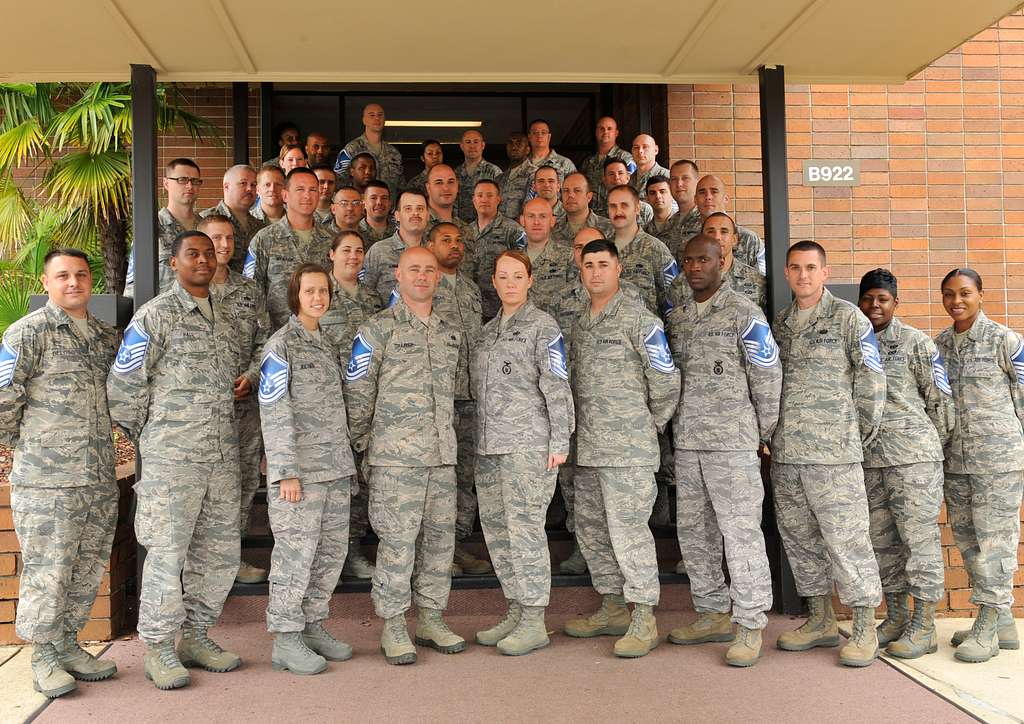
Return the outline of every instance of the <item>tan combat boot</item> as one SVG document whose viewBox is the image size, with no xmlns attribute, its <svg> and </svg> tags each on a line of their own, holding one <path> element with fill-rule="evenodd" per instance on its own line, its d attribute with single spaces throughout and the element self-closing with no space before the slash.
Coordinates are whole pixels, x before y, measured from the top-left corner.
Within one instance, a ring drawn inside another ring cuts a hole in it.
<svg viewBox="0 0 1024 724">
<path fill-rule="evenodd" d="M 915 598 L 913 616 L 909 625 L 899 639 L 890 643 L 885 651 L 890 655 L 898 658 L 909 659 L 914 659 L 937 651 L 937 639 L 934 619 L 935 615 L 936 604 L 928 602 Z"/>
<path fill-rule="evenodd" d="M 374 573 L 374 567 L 363 553 L 358 542 L 350 542 L 349 550 L 344 564 L 342 573 L 343 577 L 354 578 L 362 580 L 366 580 L 371 579 Z"/>
<path fill-rule="evenodd" d="M 834 647 L 839 645 L 839 637 L 837 621 L 833 610 L 830 595 L 808 597 L 809 616 L 805 623 L 793 631 L 784 632 L 777 638 L 777 647 L 783 650 L 792 651 L 803 651 L 818 647 Z"/>
<path fill-rule="evenodd" d="M 582 575 L 586 573 L 588 569 L 586 561 L 579 548 L 578 544 L 574 544 L 573 550 L 568 558 L 560 562 L 559 567 L 559 572 L 564 575 Z"/>
<path fill-rule="evenodd" d="M 66 632 L 64 641 L 57 645 L 62 668 L 76 679 L 89 682 L 94 682 L 108 679 L 116 673 L 117 669 L 116 664 L 111 661 L 101 661 L 80 647 L 76 633 Z"/>
<path fill-rule="evenodd" d="M 701 612 L 696 620 L 672 630 L 667 638 L 672 643 L 684 645 L 712 642 L 732 642 L 734 638 L 730 613 L 706 612 Z"/>
<path fill-rule="evenodd" d="M 272 669 L 276 671 L 289 671 L 297 675 L 313 675 L 323 672 L 327 667 L 327 659 L 306 645 L 302 632 L 282 632 L 276 634 L 272 649 Z"/>
<path fill-rule="evenodd" d="M 751 629 L 740 625 L 735 641 L 728 649 L 725 656 L 726 663 L 731 666 L 742 667 L 750 667 L 757 663 L 761 656 L 762 640 L 762 629 Z"/>
<path fill-rule="evenodd" d="M 408 634 L 406 620 L 403 613 L 395 616 L 385 619 L 381 637 L 380 649 L 388 664 L 397 665 L 414 664 L 417 659 L 415 648 Z"/>
<path fill-rule="evenodd" d="M 491 573 L 493 569 L 488 561 L 476 558 L 473 554 L 461 546 L 457 545 L 455 549 L 454 558 L 454 563 L 460 567 L 463 575 L 485 575 Z"/>
<path fill-rule="evenodd" d="M 1001 609 L 998 616 L 997 625 L 997 633 L 1000 649 L 1007 650 L 1019 650 L 1019 638 L 1015 622 L 1012 613 L 1009 609 Z M 964 629 L 954 633 L 951 639 L 952 646 L 956 647 L 969 637 L 973 629 Z"/>
<path fill-rule="evenodd" d="M 180 661 L 175 650 L 174 639 L 172 638 L 148 647 L 144 659 L 144 669 L 145 677 L 153 682 L 157 689 L 165 690 L 181 688 L 189 685 L 191 681 L 190 674 Z"/>
<path fill-rule="evenodd" d="M 268 573 L 267 569 L 261 568 L 242 560 L 239 565 L 239 569 L 236 575 L 236 582 L 243 584 L 258 584 L 268 581 Z"/>
<path fill-rule="evenodd" d="M 441 609 L 419 608 L 415 636 L 415 641 L 417 645 L 430 647 L 444 654 L 452 654 L 464 651 L 466 647 L 466 643 L 464 639 L 452 632 L 442 617 Z"/>
<path fill-rule="evenodd" d="M 629 610 L 626 606 L 623 594 L 607 594 L 602 597 L 602 605 L 595 613 L 588 617 L 575 619 L 566 623 L 563 630 L 568 636 L 585 638 L 603 635 L 613 635 L 620 636 L 626 633 L 631 623 Z"/>
<path fill-rule="evenodd" d="M 957 660 L 969 663 L 982 663 L 998 655 L 1000 647 L 997 631 L 999 609 L 982 605 L 979 610 L 969 635 L 956 649 L 954 655 Z"/>
<path fill-rule="evenodd" d="M 34 690 L 42 694 L 49 699 L 57 698 L 77 689 L 77 684 L 73 676 L 62 667 L 58 650 L 53 643 L 36 643 L 33 647 L 31 663 Z"/>
<path fill-rule="evenodd" d="M 658 635 L 655 617 L 653 613 L 653 606 L 644 604 L 634 604 L 630 626 L 625 635 L 614 644 L 614 652 L 616 656 L 627 658 L 638 658 L 646 655 L 658 645 Z"/>
<path fill-rule="evenodd" d="M 507 612 L 499 622 L 494 626 L 488 629 L 476 633 L 476 642 L 485 646 L 495 646 L 515 629 L 519 622 L 522 610 L 520 604 L 515 601 L 509 601 Z"/>
<path fill-rule="evenodd" d="M 198 666 L 208 671 L 218 673 L 228 672 L 238 668 L 241 663 L 240 657 L 236 654 L 226 651 L 210 638 L 206 630 L 197 628 L 185 628 L 182 632 L 182 636 L 177 648 L 178 657 L 185 667 Z"/>
<path fill-rule="evenodd" d="M 903 634 L 910 622 L 910 616 L 907 593 L 902 591 L 884 593 L 887 608 L 885 620 L 875 629 L 879 645 L 884 646 L 900 638 Z"/>
<path fill-rule="evenodd" d="M 840 651 L 839 658 L 841 664 L 851 667 L 865 667 L 869 665 L 877 658 L 879 650 L 878 640 L 875 630 L 874 608 L 865 606 L 853 607 L 852 633 L 847 643 Z"/>
<path fill-rule="evenodd" d="M 545 606 L 523 606 L 519 623 L 514 630 L 497 644 L 498 651 L 503 655 L 516 656 L 528 654 L 533 651 L 548 646 L 550 642 L 547 632 L 544 618 Z"/>
<path fill-rule="evenodd" d="M 325 629 L 322 620 L 318 622 L 307 622 L 302 633 L 302 639 L 306 646 L 329 661 L 341 662 L 351 659 L 353 651 L 350 645 L 336 638 Z"/>
</svg>

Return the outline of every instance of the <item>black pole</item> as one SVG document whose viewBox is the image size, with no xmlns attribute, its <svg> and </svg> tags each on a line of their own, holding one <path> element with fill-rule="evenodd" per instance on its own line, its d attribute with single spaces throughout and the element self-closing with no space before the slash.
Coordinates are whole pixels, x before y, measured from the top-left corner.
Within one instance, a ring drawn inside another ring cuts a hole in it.
<svg viewBox="0 0 1024 724">
<path fill-rule="evenodd" d="M 233 156 L 235 165 L 249 163 L 249 127 L 248 84 L 244 82 L 233 82 L 232 89 L 233 133 L 232 137 L 233 143 Z"/>
<path fill-rule="evenodd" d="M 156 76 L 152 66 L 131 64 L 132 126 L 132 150 L 131 157 L 133 236 L 133 250 L 135 261 L 135 280 L 134 301 L 136 309 L 158 293 L 157 253 L 157 213 L 158 209 L 156 189 L 157 130 L 156 126 L 157 114 Z"/>
<path fill-rule="evenodd" d="M 273 128 L 274 123 L 273 104 L 274 93 L 273 88 L 273 83 L 264 82 L 260 84 L 260 115 L 262 148 L 260 157 L 254 161 L 254 165 L 259 167 L 264 159 L 269 159 L 278 155 L 277 138 L 274 137 Z M 343 144 L 347 141 L 342 137 L 341 142 Z M 342 135 L 344 137 L 343 129 L 342 125 Z"/>
<path fill-rule="evenodd" d="M 783 65 L 772 68 L 759 67 L 759 85 L 763 196 L 765 231 L 769 319 L 791 303 L 791 293 L 784 276 L 786 256 L 790 240 L 789 224 L 785 81 Z M 799 614 L 802 610 L 802 601 L 797 592 L 791 568 L 777 533 L 769 550 L 773 571 L 776 608 L 785 614 Z"/>
</svg>

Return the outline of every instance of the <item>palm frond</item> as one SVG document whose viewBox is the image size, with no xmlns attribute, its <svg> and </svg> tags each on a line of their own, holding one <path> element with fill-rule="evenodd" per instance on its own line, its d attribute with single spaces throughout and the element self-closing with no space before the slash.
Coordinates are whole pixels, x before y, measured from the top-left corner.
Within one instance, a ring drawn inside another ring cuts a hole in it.
<svg viewBox="0 0 1024 724">
<path fill-rule="evenodd" d="M 54 113 L 51 84 L 38 84 L 10 83 L 0 85 L 0 108 L 3 112 L 3 116 L 0 120 L 0 133 L 21 124 L 29 119 L 35 118 L 44 126 L 48 124 Z"/>
<path fill-rule="evenodd" d="M 128 154 L 122 151 L 107 150 L 99 153 L 80 151 L 70 153 L 56 160 L 44 180 L 43 185 L 52 198 L 69 207 L 87 207 L 94 219 L 114 215 L 125 215 L 131 203 L 130 184 L 130 167 Z"/>
<path fill-rule="evenodd" d="M 176 86 L 172 84 L 161 84 L 158 88 L 158 110 L 157 123 L 159 131 L 173 131 L 179 124 L 193 140 L 208 140 L 218 146 L 224 146 L 223 130 L 215 123 L 197 114 L 190 112 L 185 107 L 186 103 L 184 97 Z"/>
<path fill-rule="evenodd" d="M 20 167 L 28 158 L 43 154 L 45 139 L 43 129 L 37 118 L 29 118 L 19 124 L 0 133 L 0 169 L 6 170 L 13 167 Z"/>
<path fill-rule="evenodd" d="M 9 176 L 0 176 L 0 254 L 7 256 L 13 254 L 30 223 L 32 211 L 31 206 L 21 189 L 15 184 Z"/>
<path fill-rule="evenodd" d="M 75 207 L 63 212 L 60 223 L 54 231 L 53 238 L 54 245 L 59 246 L 77 248 L 89 254 L 91 258 L 102 258 L 101 248 L 94 216 L 87 207 Z"/>
<path fill-rule="evenodd" d="M 8 327 L 27 313 L 29 305 L 29 298 L 33 293 L 42 293 L 42 287 L 38 280 L 16 271 L 5 272 L 0 282 L 0 334 L 4 333 Z"/>
<path fill-rule="evenodd" d="M 115 132 L 116 126 L 114 116 L 130 105 L 131 100 L 127 84 L 99 82 L 89 85 L 79 99 L 69 107 L 54 117 L 47 132 L 52 135 L 54 144 L 59 150 L 69 145 L 87 148 L 95 153 L 100 153 L 113 147 L 117 149 L 121 141 Z"/>
</svg>

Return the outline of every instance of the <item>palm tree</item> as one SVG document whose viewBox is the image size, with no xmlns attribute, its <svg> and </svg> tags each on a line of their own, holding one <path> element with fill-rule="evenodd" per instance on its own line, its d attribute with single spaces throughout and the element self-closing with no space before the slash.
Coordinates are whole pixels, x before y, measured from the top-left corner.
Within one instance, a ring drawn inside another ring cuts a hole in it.
<svg viewBox="0 0 1024 724">
<path fill-rule="evenodd" d="M 129 83 L 100 82 L 89 84 L 0 84 L 0 235 L 0 255 L 9 258 L 16 253 L 33 221 L 34 207 L 15 175 L 15 170 L 33 163 L 45 172 L 37 191 L 60 209 L 59 222 L 53 230 L 53 242 L 101 252 L 106 290 L 122 290 L 124 286 L 131 215 L 131 100 Z M 221 139 L 221 130 L 209 120 L 185 110 L 178 90 L 172 85 L 159 85 L 157 93 L 158 131 L 170 131 L 180 125 L 193 139 Z"/>
</svg>

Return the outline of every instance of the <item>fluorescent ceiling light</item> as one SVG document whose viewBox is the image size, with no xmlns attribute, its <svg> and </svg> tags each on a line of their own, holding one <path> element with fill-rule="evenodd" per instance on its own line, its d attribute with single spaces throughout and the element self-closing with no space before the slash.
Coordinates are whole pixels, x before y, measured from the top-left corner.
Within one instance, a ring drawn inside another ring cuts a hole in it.
<svg viewBox="0 0 1024 724">
<path fill-rule="evenodd" d="M 482 126 L 482 121 L 474 120 L 386 120 L 385 124 L 387 127 L 434 128 L 474 128 Z"/>
</svg>

